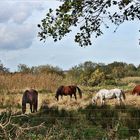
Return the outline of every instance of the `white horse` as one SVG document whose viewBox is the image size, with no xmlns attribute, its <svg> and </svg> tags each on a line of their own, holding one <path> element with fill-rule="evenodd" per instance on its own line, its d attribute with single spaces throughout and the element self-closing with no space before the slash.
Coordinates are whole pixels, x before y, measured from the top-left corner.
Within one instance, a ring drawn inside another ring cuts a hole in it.
<svg viewBox="0 0 140 140">
<path fill-rule="evenodd" d="M 104 105 L 105 104 L 105 100 L 108 99 L 112 99 L 116 98 L 119 104 L 122 104 L 120 103 L 124 102 L 125 98 L 126 98 L 124 92 L 120 89 L 113 89 L 109 90 L 105 89 L 103 89 L 99 90 L 96 94 L 95 97 L 92 98 L 92 103 L 93 103 L 97 104 L 97 100 L 100 99 L 101 103 L 101 105 Z"/>
</svg>

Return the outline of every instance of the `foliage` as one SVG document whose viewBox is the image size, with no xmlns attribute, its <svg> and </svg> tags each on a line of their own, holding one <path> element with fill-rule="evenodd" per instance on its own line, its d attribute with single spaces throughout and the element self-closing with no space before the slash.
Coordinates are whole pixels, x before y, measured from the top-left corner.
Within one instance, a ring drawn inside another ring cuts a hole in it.
<svg viewBox="0 0 140 140">
<path fill-rule="evenodd" d="M 30 69 L 27 65 L 23 64 L 19 64 L 18 67 L 18 71 L 22 73 L 30 73 Z"/>
<path fill-rule="evenodd" d="M 59 139 L 74 140 L 81 139 L 79 140 L 94 139 L 113 139 L 111 140 L 120 139 L 129 139 L 134 136 L 138 140 L 139 134 L 138 130 L 140 125 L 140 122 L 138 118 L 140 114 L 140 109 L 135 107 L 129 106 L 114 106 L 116 107 L 108 106 L 96 106 L 89 104 L 84 108 L 80 108 L 76 110 L 72 110 L 58 109 L 58 107 L 53 107 L 43 106 L 38 113 L 34 114 L 22 115 L 19 113 L 14 115 L 9 112 L 3 112 L 0 116 L 0 130 L 1 134 L 0 137 L 4 139 L 13 139 L 20 140 L 24 139 L 31 140 L 31 139 L 36 140 L 43 140 L 47 139 L 52 140 Z"/>
<path fill-rule="evenodd" d="M 77 83 L 79 83 L 83 85 L 87 85 L 87 82 L 90 77 L 91 73 L 94 71 L 97 64 L 90 61 L 87 61 L 82 64 L 77 65 L 79 66 L 75 66 L 70 69 L 66 75 L 66 77 L 74 77 L 71 79 Z"/>
<path fill-rule="evenodd" d="M 19 64 L 18 67 L 18 72 L 23 73 L 39 74 L 42 73 L 51 74 L 55 74 L 59 75 L 64 76 L 62 69 L 58 68 L 60 67 L 55 67 L 50 65 L 46 65 L 36 66 L 37 67 L 33 66 L 31 68 L 24 64 Z"/>
<path fill-rule="evenodd" d="M 136 76 L 140 76 L 140 69 L 136 67 L 132 64 L 129 64 L 121 62 L 114 62 L 106 65 L 102 63 L 96 63 L 89 61 L 87 61 L 72 68 L 67 72 L 66 77 L 72 77 L 73 81 L 74 81 L 78 84 L 89 86 L 100 85 L 100 84 L 111 85 L 116 85 L 120 79 L 125 77 Z"/>
<path fill-rule="evenodd" d="M 47 92 L 55 92 L 58 86 L 62 85 L 63 84 L 67 85 L 72 84 L 78 84 L 83 86 L 108 85 L 117 85 L 119 86 L 120 84 L 127 85 L 130 83 L 138 84 L 140 80 L 139 79 L 140 74 L 140 70 L 139 66 L 137 67 L 132 64 L 129 64 L 121 62 L 114 62 L 109 64 L 97 63 L 91 61 L 87 61 L 78 65 L 77 65 L 66 71 L 64 71 L 58 67 L 56 67 L 49 65 L 44 65 L 40 66 L 32 67 L 31 68 L 24 64 L 20 65 L 20 67 L 19 72 L 11 73 L 1 73 L 0 76 L 0 82 L 1 80 L 0 87 L 0 93 L 8 93 L 9 91 L 16 92 L 20 92 L 24 89 L 29 88 L 36 88 L 41 91 L 41 90 L 45 90 Z M 131 80 L 122 80 L 122 81 L 119 79 L 123 79 L 126 77 L 132 77 Z"/>
<path fill-rule="evenodd" d="M 88 81 L 89 85 L 92 86 L 98 85 L 104 82 L 105 78 L 105 76 L 104 72 L 100 72 L 99 69 L 96 69 L 95 72 L 92 73 L 90 79 Z"/>
<path fill-rule="evenodd" d="M 25 135 L 25 132 L 29 132 L 28 133 L 33 130 L 37 130 L 43 128 L 43 124 L 45 123 L 42 123 L 36 126 L 29 126 L 26 122 L 22 123 L 24 122 L 18 122 L 19 118 L 21 119 L 19 120 L 27 120 L 28 118 L 28 116 L 24 115 L 16 114 L 12 114 L 11 110 L 10 110 L 6 112 L 3 112 L 0 117 L 1 118 L 0 125 L 0 138 L 4 139 L 5 140 L 17 139 L 15 140 L 24 139 L 22 138 L 21 138 L 24 133 Z"/>
<path fill-rule="evenodd" d="M 112 23 L 116 25 L 117 30 L 118 26 L 126 21 L 140 20 L 140 1 L 138 0 L 64 0 L 63 4 L 57 8 L 55 12 L 53 9 L 49 9 L 49 11 L 44 19 L 42 19 L 41 24 L 37 24 L 41 31 L 38 34 L 40 38 L 40 40 L 44 40 L 45 41 L 48 36 L 51 36 L 54 40 L 55 41 L 60 40 L 67 34 L 72 31 L 71 27 L 76 26 L 74 27 L 78 26 L 80 30 L 75 36 L 75 42 L 79 43 L 80 46 L 85 46 L 90 45 L 92 44 L 91 39 L 93 33 L 95 37 L 101 36 L 103 33 L 103 27 L 108 28 L 109 28 L 109 24 Z"/>
<path fill-rule="evenodd" d="M 1 62 L 0 60 L 0 74 L 2 74 L 9 73 L 9 69 L 5 67 L 4 66 Z"/>
</svg>

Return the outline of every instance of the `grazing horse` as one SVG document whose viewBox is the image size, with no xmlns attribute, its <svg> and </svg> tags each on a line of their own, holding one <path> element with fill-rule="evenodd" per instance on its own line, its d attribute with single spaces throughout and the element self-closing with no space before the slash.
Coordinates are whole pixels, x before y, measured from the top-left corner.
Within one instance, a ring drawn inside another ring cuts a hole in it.
<svg viewBox="0 0 140 140">
<path fill-rule="evenodd" d="M 136 95 L 134 94 L 139 95 L 140 95 L 140 85 L 139 85 L 135 86 L 135 87 L 132 92 L 132 95 Z"/>
<path fill-rule="evenodd" d="M 37 112 L 38 102 L 38 92 L 36 90 L 32 89 L 28 90 L 27 90 L 23 93 L 22 102 L 22 113 L 24 114 L 26 111 L 26 103 L 29 103 L 30 105 L 30 107 L 31 113 L 36 112 Z M 33 106 L 33 110 L 32 108 Z"/>
<path fill-rule="evenodd" d="M 77 100 L 76 92 L 76 88 L 78 90 L 80 98 L 82 98 L 82 92 L 79 87 L 78 87 L 75 85 L 71 85 L 69 86 L 61 86 L 57 89 L 56 94 L 55 96 L 57 100 L 59 100 L 59 96 L 63 97 L 63 94 L 65 96 L 70 95 L 70 97 L 71 99 L 73 94 L 76 100 Z"/>
<path fill-rule="evenodd" d="M 121 102 L 124 101 L 126 97 L 125 96 L 124 92 L 120 89 L 113 89 L 109 90 L 105 89 L 102 89 L 98 92 L 97 93 L 95 96 L 95 97 L 92 98 L 92 103 L 97 103 L 97 99 L 100 99 L 101 103 L 101 105 L 104 105 L 105 104 L 105 100 L 108 99 L 112 99 L 116 98 L 119 104 L 123 103 Z"/>
</svg>

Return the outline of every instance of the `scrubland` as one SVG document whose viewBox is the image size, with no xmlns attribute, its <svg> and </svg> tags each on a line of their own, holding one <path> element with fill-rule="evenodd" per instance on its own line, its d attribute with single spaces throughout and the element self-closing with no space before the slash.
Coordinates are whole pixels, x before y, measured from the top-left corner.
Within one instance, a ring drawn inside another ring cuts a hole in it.
<svg viewBox="0 0 140 140">
<path fill-rule="evenodd" d="M 15 124 L 24 128 L 29 128 L 43 123 L 43 126 L 38 129 L 25 129 L 25 131 L 18 133 L 19 129 L 14 128 L 11 132 L 11 126 L 7 125 L 4 129 L 7 133 L 9 138 L 14 139 L 15 136 L 17 139 L 52 140 L 60 139 L 71 140 L 78 140 L 76 139 L 85 140 L 96 140 L 100 139 L 113 140 L 124 140 L 131 139 L 135 140 L 140 138 L 140 96 L 135 96 L 131 95 L 131 91 L 140 79 L 139 77 L 126 77 L 120 80 L 120 84 L 116 85 L 108 85 L 90 86 L 76 85 L 81 88 L 84 98 L 80 99 L 77 93 L 77 102 L 73 97 L 71 100 L 69 96 L 66 96 L 58 101 L 56 101 L 55 96 L 56 89 L 62 84 L 67 85 L 72 84 L 72 81 L 66 79 L 61 76 L 54 74 L 40 74 L 36 75 L 28 74 L 17 73 L 11 74 L 0 75 L 0 111 L 1 113 L 0 118 L 1 120 L 0 125 L 6 120 L 7 115 L 7 110 L 11 110 L 12 114 L 18 115 L 21 114 L 21 101 L 23 92 L 27 89 L 31 88 L 35 88 L 39 93 L 39 105 L 37 113 L 30 113 L 29 107 L 27 104 L 27 116 L 23 116 L 11 119 L 11 122 Z M 92 104 L 91 100 L 98 90 L 104 88 L 110 89 L 115 87 L 122 88 L 125 92 L 126 96 L 125 105 L 119 106 L 115 99 L 106 101 L 106 105 L 101 107 L 99 101 L 97 106 Z M 1 138 L 3 139 L 5 138 L 4 133 L 2 128 L 0 128 Z"/>
</svg>

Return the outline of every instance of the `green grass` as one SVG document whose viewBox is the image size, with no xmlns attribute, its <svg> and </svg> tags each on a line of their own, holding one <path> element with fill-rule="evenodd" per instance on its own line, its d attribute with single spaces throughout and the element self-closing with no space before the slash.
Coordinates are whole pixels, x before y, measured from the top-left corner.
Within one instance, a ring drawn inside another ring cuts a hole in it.
<svg viewBox="0 0 140 140">
<path fill-rule="evenodd" d="M 20 140 L 24 139 L 29 140 L 61 140 L 59 139 L 66 140 L 105 140 L 115 139 L 119 140 L 124 139 L 129 139 L 133 138 L 138 140 L 139 136 L 138 130 L 140 127 L 140 107 L 135 107 L 131 105 L 121 106 L 107 105 L 103 107 L 101 106 L 97 106 L 90 104 L 91 102 L 86 101 L 90 101 L 92 97 L 99 89 L 104 88 L 110 89 L 116 87 L 112 86 L 97 86 L 95 87 L 80 87 L 83 92 L 83 99 L 79 99 L 75 102 L 74 98 L 71 102 L 67 97 L 59 102 L 57 102 L 53 99 L 54 97 L 54 93 L 48 93 L 47 90 L 39 90 L 40 98 L 44 98 L 44 102 L 38 112 L 34 114 L 28 114 L 28 117 L 24 117 L 12 118 L 12 122 L 21 126 L 33 126 L 41 124 L 43 121 L 45 127 L 40 129 L 27 131 L 27 132 L 20 135 Z M 14 107 L 22 109 L 21 108 L 20 104 L 16 104 L 17 102 L 15 99 L 20 98 L 22 96 L 16 97 L 15 93 L 14 95 L 8 94 L 4 99 L 4 105 L 1 101 L 1 107 L 6 108 Z M 132 88 L 127 85 L 121 85 L 117 87 L 125 90 L 129 90 Z M 16 131 L 14 129 L 12 132 L 11 139 L 14 139 Z M 3 112 L 0 116 L 0 121 L 3 117 Z M 52 103 L 55 106 L 48 106 Z M 10 130 L 10 126 L 5 129 Z M 63 108 L 59 107 L 63 105 Z M 67 104 L 68 106 L 70 109 L 67 108 Z M 14 102 L 12 102 L 14 98 Z M 85 102 L 87 102 L 85 106 Z M 1 134 L 1 129 L 0 132 Z"/>
<path fill-rule="evenodd" d="M 138 108 L 130 106 L 117 106 L 113 107 L 111 106 L 107 106 L 107 105 L 103 107 L 99 106 L 96 106 L 89 104 L 86 108 L 82 109 L 82 108 L 77 109 L 79 110 L 73 110 L 69 111 L 64 109 L 60 109 L 57 107 L 48 107 L 47 105 L 42 107 L 36 114 L 29 114 L 28 117 L 21 117 L 12 119 L 12 123 L 13 122 L 22 126 L 27 124 L 31 126 L 34 126 L 44 122 L 45 128 L 44 128 L 37 130 L 32 131 L 28 131 L 20 136 L 20 140 L 24 139 L 29 140 L 31 139 L 36 140 L 41 140 L 45 139 L 54 140 L 61 140 L 59 139 L 68 140 L 87 140 L 91 139 L 91 140 L 95 139 L 99 140 L 105 138 L 109 140 L 113 137 L 113 139 L 129 139 L 130 137 L 134 137 L 138 139 L 139 135 L 138 130 L 140 126 L 140 108 Z M 115 131 L 114 135 L 110 132 L 114 132 Z M 1 114 L 0 119 L 3 118 Z"/>
</svg>

